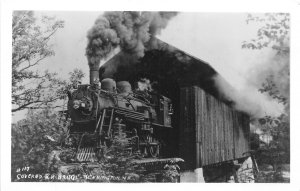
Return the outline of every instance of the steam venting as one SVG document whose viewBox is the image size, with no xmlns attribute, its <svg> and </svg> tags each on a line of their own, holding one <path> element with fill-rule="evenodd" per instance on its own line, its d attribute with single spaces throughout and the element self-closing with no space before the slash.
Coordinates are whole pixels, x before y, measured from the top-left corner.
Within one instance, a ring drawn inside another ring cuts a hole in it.
<svg viewBox="0 0 300 191">
<path fill-rule="evenodd" d="M 290 96 L 290 80 L 289 76 L 290 70 L 289 64 L 290 62 L 289 58 L 289 54 L 282 54 L 274 53 L 270 55 L 265 55 L 266 59 L 262 66 L 252 68 L 251 72 L 249 72 L 248 80 L 251 85 L 258 87 L 263 87 L 268 90 L 274 94 L 273 96 L 267 93 L 263 93 L 271 98 L 277 103 L 283 104 L 281 113 L 289 114 Z M 288 46 L 290 45 L 285 45 Z"/>
<path fill-rule="evenodd" d="M 245 82 L 242 87 L 237 90 L 225 88 L 228 87 L 220 76 L 216 76 L 214 79 L 216 86 L 226 99 L 230 99 L 234 101 L 235 109 L 246 112 L 247 113 L 254 117 L 259 118 L 266 116 L 278 117 L 282 114 L 289 114 L 290 88 L 289 83 L 289 54 L 280 54 L 270 49 L 269 51 L 262 51 L 260 56 L 246 61 L 244 62 L 247 64 L 255 65 L 244 74 Z M 263 89 L 263 92 L 258 91 Z"/>
<path fill-rule="evenodd" d="M 140 91 L 152 91 L 153 89 L 152 90 L 152 85 L 149 79 L 145 78 L 140 79 L 137 83 L 137 89 Z"/>
<path fill-rule="evenodd" d="M 101 60 L 106 58 L 112 54 L 117 47 L 121 48 L 121 50 L 136 57 L 143 57 L 145 49 L 150 48 L 155 43 L 151 43 L 152 37 L 160 33 L 160 31 L 166 27 L 170 19 L 178 14 L 174 12 L 133 12 L 106 12 L 96 20 L 94 25 L 88 32 L 87 39 L 88 37 L 88 44 L 86 49 L 86 53 L 90 70 L 90 83 L 92 83 L 100 77 L 98 72 Z"/>
<path fill-rule="evenodd" d="M 243 90 L 238 90 L 229 85 L 220 75 L 216 75 L 213 79 L 222 99 L 225 100 L 231 101 L 233 105 L 232 105 L 235 109 L 246 113 L 252 117 L 257 118 L 261 118 L 267 115 L 270 116 L 279 116 L 283 111 L 283 106 L 276 101 L 265 94 L 260 93 L 255 86 L 248 86 L 243 88 Z"/>
</svg>

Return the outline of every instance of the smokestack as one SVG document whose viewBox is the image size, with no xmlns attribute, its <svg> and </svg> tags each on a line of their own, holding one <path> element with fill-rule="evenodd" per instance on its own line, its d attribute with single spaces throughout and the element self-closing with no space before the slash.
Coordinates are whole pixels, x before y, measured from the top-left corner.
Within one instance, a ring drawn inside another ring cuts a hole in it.
<svg viewBox="0 0 300 191">
<path fill-rule="evenodd" d="M 99 82 L 99 68 L 98 70 L 99 66 L 98 64 L 98 67 L 91 67 L 90 65 L 90 84 L 93 84 L 95 82 Z"/>
</svg>

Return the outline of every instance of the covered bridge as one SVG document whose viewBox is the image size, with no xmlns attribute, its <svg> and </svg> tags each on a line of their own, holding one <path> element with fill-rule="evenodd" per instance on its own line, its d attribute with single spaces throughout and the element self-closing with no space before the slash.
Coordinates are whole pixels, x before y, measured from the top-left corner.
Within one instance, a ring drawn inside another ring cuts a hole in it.
<svg viewBox="0 0 300 191">
<path fill-rule="evenodd" d="M 235 101 L 223 98 L 221 93 L 217 87 L 214 78 L 219 75 L 209 64 L 182 51 L 156 38 L 156 45 L 154 49 L 145 50 L 145 55 L 141 58 L 137 58 L 128 53 L 122 51 L 117 54 L 100 67 L 100 79 L 107 78 L 112 78 L 118 81 L 126 80 L 133 84 L 142 78 L 147 78 L 152 82 L 153 88 L 161 94 L 167 96 L 172 100 L 174 108 L 174 114 L 172 118 L 172 129 L 165 130 L 162 135 L 168 146 L 167 151 L 167 156 L 176 156 L 185 159 L 185 169 L 195 169 L 244 158 L 249 150 L 249 117 L 245 114 L 234 110 L 231 106 Z M 232 88 L 229 84 L 227 88 Z"/>
</svg>

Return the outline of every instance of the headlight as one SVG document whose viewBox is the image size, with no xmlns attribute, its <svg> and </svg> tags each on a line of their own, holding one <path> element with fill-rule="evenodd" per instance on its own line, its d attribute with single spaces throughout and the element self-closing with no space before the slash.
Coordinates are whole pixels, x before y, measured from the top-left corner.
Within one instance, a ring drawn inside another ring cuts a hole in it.
<svg viewBox="0 0 300 191">
<path fill-rule="evenodd" d="M 79 108 L 80 102 L 78 100 L 74 100 L 73 103 L 73 107 L 74 109 L 78 109 Z"/>
</svg>

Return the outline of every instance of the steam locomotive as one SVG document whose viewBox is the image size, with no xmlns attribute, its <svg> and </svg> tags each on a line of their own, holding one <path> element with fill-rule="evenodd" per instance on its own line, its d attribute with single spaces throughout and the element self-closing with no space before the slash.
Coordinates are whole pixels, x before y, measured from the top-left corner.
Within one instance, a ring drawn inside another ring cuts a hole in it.
<svg viewBox="0 0 300 191">
<path fill-rule="evenodd" d="M 131 84 L 127 81 L 121 81 L 116 83 L 113 79 L 107 78 L 98 83 L 79 85 L 72 91 L 68 91 L 68 114 L 71 120 L 69 131 L 69 136 L 79 137 L 77 140 L 77 149 L 76 160 L 81 162 L 88 161 L 97 161 L 98 156 L 105 148 L 110 147 L 116 134 L 122 130 L 128 139 L 130 144 L 129 149 L 142 153 L 144 157 L 160 157 L 162 143 L 159 137 L 159 129 L 164 128 L 172 128 L 171 123 L 171 116 L 173 112 L 171 100 L 168 98 L 152 91 L 132 90 Z"/>
</svg>

